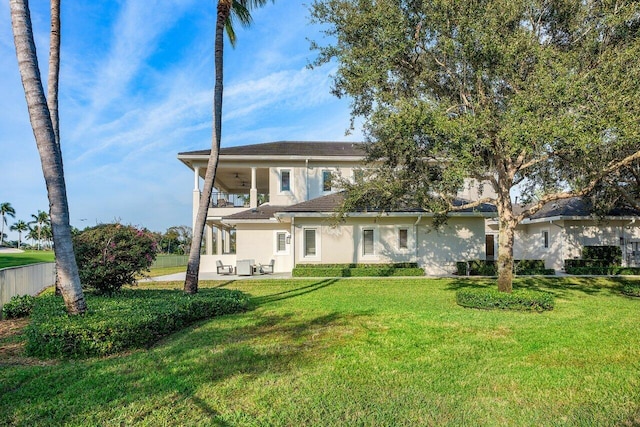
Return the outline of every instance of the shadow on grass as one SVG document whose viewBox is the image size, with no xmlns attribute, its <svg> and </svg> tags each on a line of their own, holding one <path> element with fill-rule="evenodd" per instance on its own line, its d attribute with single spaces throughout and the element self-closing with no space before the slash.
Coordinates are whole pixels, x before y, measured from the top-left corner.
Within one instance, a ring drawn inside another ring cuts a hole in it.
<svg viewBox="0 0 640 427">
<path fill-rule="evenodd" d="M 330 279 L 326 279 L 307 285 L 268 295 L 252 298 L 252 303 L 258 306 L 272 302 L 288 299 L 311 293 L 336 283 L 340 279 L 332 278 Z"/>
<path fill-rule="evenodd" d="M 265 314 L 255 311 L 247 315 L 236 315 L 199 323 L 165 340 L 158 346 L 148 351 L 137 351 L 127 355 L 117 355 L 110 358 L 63 362 L 56 366 L 32 369 L 27 373 L 20 369 L 7 369 L 0 376 L 0 413 L 6 414 L 5 422 L 18 425 L 75 423 L 102 424 L 108 420 L 127 425 L 152 421 L 156 411 L 164 409 L 177 421 L 186 424 L 231 425 L 229 419 L 221 415 L 237 400 L 245 402 L 238 407 L 250 406 L 245 414 L 249 416 L 256 395 L 260 394 L 260 383 L 265 381 L 274 386 L 288 373 L 322 361 L 323 349 L 339 345 L 344 338 L 352 335 L 348 325 L 358 314 L 329 313 L 313 317 L 301 317 L 291 313 Z M 227 389 L 221 394 L 215 393 L 223 382 Z M 239 382 L 249 387 L 233 387 Z"/>
<path fill-rule="evenodd" d="M 553 294 L 555 298 L 570 299 L 572 293 L 579 292 L 589 295 L 622 296 L 621 290 L 629 279 L 618 277 L 581 277 L 577 276 L 561 277 L 553 277 L 521 276 L 514 278 L 513 285 L 514 289 L 527 289 L 547 292 Z M 446 289 L 451 290 L 456 290 L 464 288 L 478 288 L 490 286 L 497 286 L 497 279 L 485 278 L 456 278 L 450 282 Z M 638 280 L 630 279 L 634 283 L 638 283 Z"/>
</svg>

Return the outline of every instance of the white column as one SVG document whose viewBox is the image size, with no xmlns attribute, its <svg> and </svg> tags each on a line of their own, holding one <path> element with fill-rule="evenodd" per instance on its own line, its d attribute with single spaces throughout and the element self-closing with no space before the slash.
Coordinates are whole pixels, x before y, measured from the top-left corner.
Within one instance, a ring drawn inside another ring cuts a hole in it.
<svg viewBox="0 0 640 427">
<path fill-rule="evenodd" d="M 213 253 L 213 237 L 212 226 L 207 224 L 205 227 L 206 245 L 206 250 L 205 254 L 208 255 L 212 255 Z"/>
<path fill-rule="evenodd" d="M 195 166 L 194 171 L 194 186 L 192 194 L 192 229 L 195 229 L 195 225 L 197 214 L 199 207 L 200 198 L 199 179 L 199 174 L 200 168 Z"/>
<path fill-rule="evenodd" d="M 258 204 L 257 195 L 257 185 L 256 180 L 257 182 L 256 171 L 256 167 L 252 167 L 251 170 L 251 179 L 250 200 L 250 206 L 251 210 L 256 208 Z"/>
<path fill-rule="evenodd" d="M 220 227 L 216 227 L 216 251 L 217 255 L 221 255 L 223 254 L 222 237 L 222 230 Z"/>
</svg>

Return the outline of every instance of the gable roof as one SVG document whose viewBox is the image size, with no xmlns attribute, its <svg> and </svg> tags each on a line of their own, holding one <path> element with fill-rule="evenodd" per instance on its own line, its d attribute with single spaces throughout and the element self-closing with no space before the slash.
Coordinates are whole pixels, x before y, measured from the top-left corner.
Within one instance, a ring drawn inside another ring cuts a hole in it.
<svg viewBox="0 0 640 427">
<path fill-rule="evenodd" d="M 364 143 L 347 142 L 311 141 L 279 141 L 273 142 L 239 146 L 220 148 L 220 156 L 294 156 L 349 157 L 365 157 Z M 210 155 L 211 149 L 177 153 L 180 156 L 206 156 Z"/>
</svg>

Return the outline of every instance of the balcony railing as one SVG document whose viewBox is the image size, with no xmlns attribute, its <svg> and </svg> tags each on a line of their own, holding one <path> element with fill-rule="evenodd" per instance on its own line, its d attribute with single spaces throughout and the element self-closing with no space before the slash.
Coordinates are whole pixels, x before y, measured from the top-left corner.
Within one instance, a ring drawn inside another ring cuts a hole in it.
<svg viewBox="0 0 640 427">
<path fill-rule="evenodd" d="M 249 207 L 250 203 L 249 194 L 233 194 L 221 192 L 214 192 L 210 201 L 209 208 L 221 208 L 244 207 Z M 258 205 L 269 201 L 268 194 L 258 194 Z"/>
</svg>

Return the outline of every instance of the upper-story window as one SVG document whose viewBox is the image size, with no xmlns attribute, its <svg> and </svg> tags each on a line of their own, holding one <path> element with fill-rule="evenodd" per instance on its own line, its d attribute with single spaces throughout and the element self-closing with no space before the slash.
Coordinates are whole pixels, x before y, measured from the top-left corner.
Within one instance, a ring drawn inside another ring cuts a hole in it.
<svg viewBox="0 0 640 427">
<path fill-rule="evenodd" d="M 281 170 L 280 173 L 280 191 L 283 192 L 287 191 L 291 191 L 291 171 L 289 170 Z"/>
<path fill-rule="evenodd" d="M 332 191 L 332 175 L 331 171 L 327 170 L 323 170 L 322 173 L 322 191 L 324 192 L 328 192 Z"/>
</svg>

